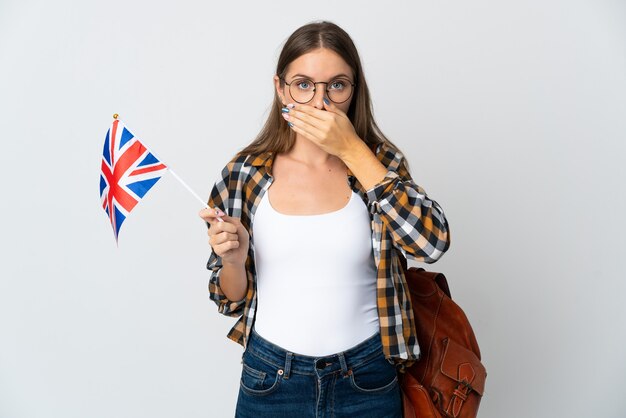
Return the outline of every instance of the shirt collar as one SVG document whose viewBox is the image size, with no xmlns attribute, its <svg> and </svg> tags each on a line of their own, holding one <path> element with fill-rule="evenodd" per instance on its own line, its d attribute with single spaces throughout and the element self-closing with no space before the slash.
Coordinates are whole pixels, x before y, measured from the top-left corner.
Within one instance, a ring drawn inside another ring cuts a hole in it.
<svg viewBox="0 0 626 418">
<path fill-rule="evenodd" d="M 267 151 L 260 154 L 252 156 L 252 158 L 249 162 L 250 165 L 257 167 L 264 166 L 271 172 L 271 168 L 273 163 L 274 157 L 274 153 L 270 151 Z"/>
</svg>

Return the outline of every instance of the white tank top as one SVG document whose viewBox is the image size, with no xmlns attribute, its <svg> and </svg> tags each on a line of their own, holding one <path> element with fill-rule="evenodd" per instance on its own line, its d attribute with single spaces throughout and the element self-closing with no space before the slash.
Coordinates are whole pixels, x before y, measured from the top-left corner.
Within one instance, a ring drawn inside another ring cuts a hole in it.
<svg viewBox="0 0 626 418">
<path fill-rule="evenodd" d="M 260 336 L 293 353 L 314 356 L 321 356 L 338 353 L 354 346 L 376 333 L 379 327 L 376 297 L 377 271 L 372 253 L 370 219 L 366 205 L 354 190 L 347 205 L 337 211 L 316 215 L 288 215 L 277 212 L 270 204 L 268 189 L 263 195 L 254 215 L 253 235 L 257 276 L 257 308 L 254 328 Z"/>
</svg>

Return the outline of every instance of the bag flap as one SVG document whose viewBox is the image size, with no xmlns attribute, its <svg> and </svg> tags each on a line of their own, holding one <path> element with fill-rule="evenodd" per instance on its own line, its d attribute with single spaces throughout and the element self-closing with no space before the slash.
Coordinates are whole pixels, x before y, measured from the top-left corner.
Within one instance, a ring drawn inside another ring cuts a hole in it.
<svg viewBox="0 0 626 418">
<path fill-rule="evenodd" d="M 483 395 L 484 387 L 487 373 L 479 358 L 470 350 L 447 337 L 443 342 L 445 347 L 444 355 L 441 366 L 441 373 L 450 378 L 458 382 L 466 382 L 476 392 L 481 396 Z"/>
</svg>

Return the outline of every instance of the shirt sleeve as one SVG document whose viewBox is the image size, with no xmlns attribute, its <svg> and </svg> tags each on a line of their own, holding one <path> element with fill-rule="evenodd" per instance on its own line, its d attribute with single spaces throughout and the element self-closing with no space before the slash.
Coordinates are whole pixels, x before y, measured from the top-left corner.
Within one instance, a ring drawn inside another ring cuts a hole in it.
<svg viewBox="0 0 626 418">
<path fill-rule="evenodd" d="M 209 297 L 218 305 L 218 312 L 226 316 L 237 317 L 242 315 L 245 302 L 245 297 L 239 301 L 233 301 L 227 298 L 221 289 L 220 282 L 220 275 L 223 266 L 221 257 L 219 256 L 211 249 L 211 253 L 207 264 L 207 268 L 210 272 L 209 285 L 208 283 Z M 234 164 L 230 163 L 221 170 L 221 178 L 214 184 L 208 202 L 210 208 L 218 208 L 222 210 L 226 213 L 232 213 L 228 210 L 229 200 L 229 188 L 234 186 L 230 184 L 231 180 L 231 171 Z M 206 223 L 209 229 L 210 224 Z"/>
<path fill-rule="evenodd" d="M 426 263 L 434 263 L 448 250 L 450 243 L 450 234 L 448 222 L 442 209 L 438 203 L 428 197 L 424 189 L 414 182 L 406 167 L 406 161 L 401 153 L 397 171 L 390 169 L 381 181 L 367 190 L 370 212 L 378 215 L 391 233 L 394 246 L 400 250 L 405 256 Z"/>
</svg>

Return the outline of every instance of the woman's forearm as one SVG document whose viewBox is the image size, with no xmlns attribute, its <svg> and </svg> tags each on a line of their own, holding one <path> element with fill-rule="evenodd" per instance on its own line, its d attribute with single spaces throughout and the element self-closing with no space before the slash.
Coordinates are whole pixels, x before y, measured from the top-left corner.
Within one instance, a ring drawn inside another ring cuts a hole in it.
<svg viewBox="0 0 626 418">
<path fill-rule="evenodd" d="M 228 299 L 234 302 L 242 300 L 245 296 L 247 292 L 248 283 L 247 282 L 247 276 L 245 268 L 245 264 L 229 264 L 225 263 L 221 268 L 219 281 L 221 290 Z"/>
</svg>

